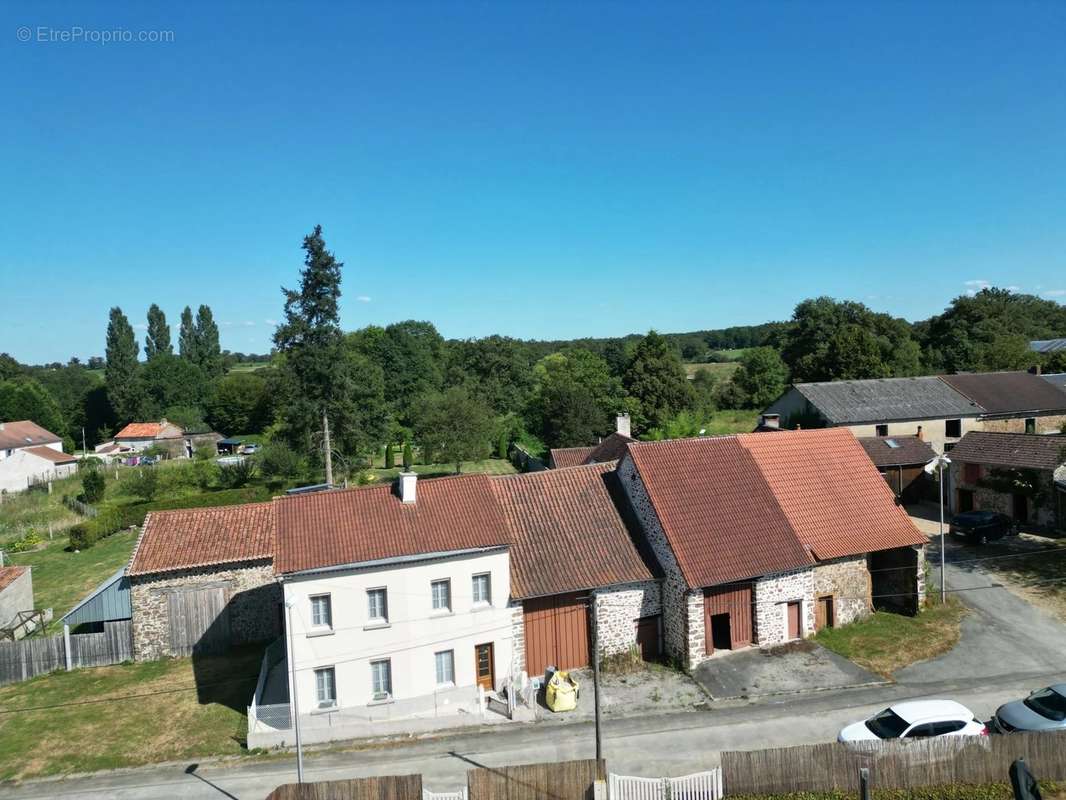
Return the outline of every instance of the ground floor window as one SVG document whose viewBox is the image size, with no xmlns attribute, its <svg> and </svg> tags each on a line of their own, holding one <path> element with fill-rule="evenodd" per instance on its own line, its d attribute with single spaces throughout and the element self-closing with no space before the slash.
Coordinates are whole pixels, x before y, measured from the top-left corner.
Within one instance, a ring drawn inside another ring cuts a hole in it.
<svg viewBox="0 0 1066 800">
<path fill-rule="evenodd" d="M 391 674 L 391 661 L 386 659 L 372 662 L 370 662 L 372 683 L 372 692 L 374 700 L 383 700 L 387 699 L 392 695 Z"/>
<path fill-rule="evenodd" d="M 454 685 L 455 681 L 454 670 L 454 650 L 449 650 L 435 653 L 436 682 L 438 686 Z"/>
<path fill-rule="evenodd" d="M 329 707 L 336 704 L 336 696 L 335 671 L 333 667 L 328 667 L 314 670 L 316 686 L 316 697 L 317 703 L 320 708 Z"/>
</svg>

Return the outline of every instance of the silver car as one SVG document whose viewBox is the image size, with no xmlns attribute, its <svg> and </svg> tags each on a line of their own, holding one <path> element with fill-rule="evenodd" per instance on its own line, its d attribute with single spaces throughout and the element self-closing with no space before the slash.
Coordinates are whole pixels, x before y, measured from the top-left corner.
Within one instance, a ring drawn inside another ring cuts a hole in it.
<svg viewBox="0 0 1066 800">
<path fill-rule="evenodd" d="M 1002 705 L 996 712 L 992 722 L 993 728 L 1002 733 L 1010 733 L 1016 731 L 1066 731 L 1066 684 L 1057 684 L 1033 692 L 1024 699 Z"/>
</svg>

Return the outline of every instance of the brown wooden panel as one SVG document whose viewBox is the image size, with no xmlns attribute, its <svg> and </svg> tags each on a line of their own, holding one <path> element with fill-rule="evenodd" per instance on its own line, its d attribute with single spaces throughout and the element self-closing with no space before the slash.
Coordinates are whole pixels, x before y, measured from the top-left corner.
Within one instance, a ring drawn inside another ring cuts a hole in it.
<svg viewBox="0 0 1066 800">
<path fill-rule="evenodd" d="M 657 659 L 661 655 L 660 644 L 660 629 L 661 615 L 656 615 L 639 619 L 635 622 L 636 632 L 636 640 L 643 660 L 650 661 Z"/>
<path fill-rule="evenodd" d="M 588 666 L 589 662 L 588 626 L 586 605 L 579 592 L 523 601 L 527 674 L 531 676 L 543 675 L 545 668 L 551 664 L 560 669 L 570 669 Z"/>
<path fill-rule="evenodd" d="M 718 614 L 728 614 L 730 625 L 730 642 L 732 650 L 752 644 L 753 638 L 752 609 L 752 589 L 750 584 L 733 584 L 725 586 L 705 589 L 705 647 L 708 654 L 713 653 L 714 649 L 711 634 L 711 617 Z"/>
<path fill-rule="evenodd" d="M 834 626 L 834 616 L 835 612 L 834 605 L 834 599 L 832 595 L 825 595 L 817 598 L 816 611 L 816 619 L 815 626 L 816 630 L 821 630 L 822 628 Z"/>
<path fill-rule="evenodd" d="M 788 634 L 789 639 L 796 639 L 800 637 L 801 605 L 799 602 L 789 602 L 787 605 L 787 612 Z"/>
</svg>

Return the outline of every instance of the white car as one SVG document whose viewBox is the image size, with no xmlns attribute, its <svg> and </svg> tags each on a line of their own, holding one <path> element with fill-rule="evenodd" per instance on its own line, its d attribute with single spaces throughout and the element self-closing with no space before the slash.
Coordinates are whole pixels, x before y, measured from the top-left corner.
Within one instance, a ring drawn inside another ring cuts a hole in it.
<svg viewBox="0 0 1066 800">
<path fill-rule="evenodd" d="M 955 701 L 945 700 L 922 700 L 898 703 L 861 722 L 854 723 L 843 728 L 838 735 L 838 742 L 845 743 L 888 739 L 911 738 L 923 738 L 941 736 L 987 736 L 989 732 L 987 726 L 978 720 L 970 710 Z"/>
</svg>

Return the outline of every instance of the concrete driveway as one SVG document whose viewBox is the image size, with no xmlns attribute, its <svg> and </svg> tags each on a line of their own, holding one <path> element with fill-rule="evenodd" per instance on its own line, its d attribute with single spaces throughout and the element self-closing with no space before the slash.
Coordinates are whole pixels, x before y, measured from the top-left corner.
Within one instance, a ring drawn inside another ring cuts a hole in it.
<svg viewBox="0 0 1066 800">
<path fill-rule="evenodd" d="M 880 677 L 811 641 L 802 641 L 770 649 L 752 648 L 731 653 L 724 653 L 700 664 L 693 677 L 715 700 L 804 692 L 822 689 L 836 689 L 876 684 L 883 682 Z"/>
<path fill-rule="evenodd" d="M 971 610 L 962 623 L 961 640 L 955 648 L 942 656 L 901 669 L 895 676 L 899 683 L 918 687 L 922 684 L 956 681 L 961 685 L 972 681 L 1006 676 L 1019 677 L 1042 674 L 1063 669 L 1066 664 L 1066 625 L 998 584 L 996 577 L 981 567 L 981 549 L 948 539 L 946 546 L 946 585 Z M 935 536 L 930 543 L 928 558 L 933 569 L 927 587 L 931 594 L 939 589 L 939 545 Z"/>
</svg>

